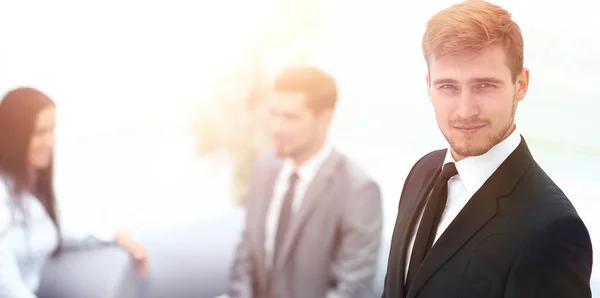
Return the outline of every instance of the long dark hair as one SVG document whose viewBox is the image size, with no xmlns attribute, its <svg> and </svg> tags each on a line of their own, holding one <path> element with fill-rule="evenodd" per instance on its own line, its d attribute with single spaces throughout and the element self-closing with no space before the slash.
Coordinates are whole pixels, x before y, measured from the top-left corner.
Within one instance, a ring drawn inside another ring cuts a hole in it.
<svg viewBox="0 0 600 298">
<path fill-rule="evenodd" d="M 14 197 L 17 201 L 23 192 L 29 191 L 41 202 L 50 218 L 59 230 L 59 226 L 53 182 L 53 162 L 51 161 L 48 167 L 32 173 L 28 166 L 28 158 L 30 142 L 34 133 L 36 120 L 40 111 L 56 104 L 46 95 L 37 89 L 24 87 L 11 90 L 4 97 L 0 103 L 0 172 L 12 180 Z M 17 206 L 21 206 L 20 202 L 15 202 Z"/>
</svg>

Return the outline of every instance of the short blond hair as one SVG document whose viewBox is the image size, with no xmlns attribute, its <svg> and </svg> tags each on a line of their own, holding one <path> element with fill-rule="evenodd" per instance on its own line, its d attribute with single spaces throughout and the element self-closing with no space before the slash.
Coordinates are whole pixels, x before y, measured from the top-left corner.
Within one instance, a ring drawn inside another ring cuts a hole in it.
<svg viewBox="0 0 600 298">
<path fill-rule="evenodd" d="M 425 60 L 429 66 L 431 59 L 436 59 L 446 56 L 467 53 L 475 54 L 491 46 L 501 45 L 504 49 L 514 82 L 523 69 L 524 55 L 523 37 L 519 26 L 513 21 L 510 13 L 500 6 L 481 0 L 468 0 L 447 8 L 437 13 L 428 21 L 422 41 L 422 48 Z"/>
<path fill-rule="evenodd" d="M 333 77 L 318 68 L 309 66 L 298 66 L 288 68 L 282 71 L 276 78 L 273 86 L 275 91 L 284 92 L 298 92 L 307 96 L 308 100 L 308 106 L 316 113 L 329 109 L 333 110 L 337 102 L 338 93 L 336 83 Z"/>
</svg>

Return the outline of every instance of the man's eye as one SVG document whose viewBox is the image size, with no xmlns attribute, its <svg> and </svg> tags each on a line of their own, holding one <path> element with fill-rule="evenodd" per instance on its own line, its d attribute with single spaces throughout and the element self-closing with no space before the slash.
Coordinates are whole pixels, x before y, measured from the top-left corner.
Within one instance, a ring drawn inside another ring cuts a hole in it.
<svg viewBox="0 0 600 298">
<path fill-rule="evenodd" d="M 481 83 L 480 85 L 479 83 L 479 88 L 482 89 L 486 89 L 495 87 L 494 85 L 487 83 Z"/>
<path fill-rule="evenodd" d="M 445 85 L 441 85 L 439 88 L 439 89 L 443 89 L 450 90 L 456 89 L 457 88 L 453 85 L 447 84 L 443 84 Z"/>
</svg>

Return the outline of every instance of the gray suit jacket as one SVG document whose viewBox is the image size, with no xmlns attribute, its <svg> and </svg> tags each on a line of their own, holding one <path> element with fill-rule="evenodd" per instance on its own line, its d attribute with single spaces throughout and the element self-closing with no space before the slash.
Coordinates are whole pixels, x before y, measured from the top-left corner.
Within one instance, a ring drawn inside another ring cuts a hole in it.
<svg viewBox="0 0 600 298">
<path fill-rule="evenodd" d="M 379 187 L 364 171 L 335 150 L 324 163 L 309 186 L 298 211 L 294 216 L 282 249 L 270 270 L 265 267 L 265 218 L 272 195 L 273 186 L 283 162 L 272 153 L 263 154 L 258 158 L 253 167 L 246 207 L 246 224 L 235 257 L 228 296 L 234 298 L 324 298 L 345 297 L 360 298 L 372 295 L 372 281 L 375 273 L 379 250 L 382 227 L 382 205 Z"/>
</svg>

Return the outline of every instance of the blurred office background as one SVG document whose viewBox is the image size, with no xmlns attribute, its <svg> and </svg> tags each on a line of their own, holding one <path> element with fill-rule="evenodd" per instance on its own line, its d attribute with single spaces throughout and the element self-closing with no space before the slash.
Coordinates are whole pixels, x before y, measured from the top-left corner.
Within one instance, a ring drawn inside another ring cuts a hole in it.
<svg viewBox="0 0 600 298">
<path fill-rule="evenodd" d="M 74 225 L 106 225 L 132 229 L 172 222 L 215 217 L 235 207 L 245 161 L 265 142 L 248 137 L 260 133 L 260 104 L 252 104 L 252 96 L 260 103 L 260 89 L 283 66 L 294 63 L 311 63 L 323 68 L 337 77 L 341 95 L 330 137 L 339 149 L 360 162 L 381 184 L 385 202 L 385 237 L 390 237 L 402 183 L 413 163 L 425 153 L 446 145 L 435 123 L 424 85 L 425 64 L 420 51 L 420 39 L 428 16 L 457 1 L 430 0 L 406 3 L 392 0 L 349 1 L 318 0 L 131 1 L 110 1 L 94 2 L 58 1 L 7 1 L 0 4 L 0 93 L 23 84 L 41 89 L 58 103 L 56 186 L 65 221 Z M 498 0 L 521 25 L 525 38 L 526 64 L 531 70 L 531 88 L 525 101 L 519 107 L 517 122 L 538 161 L 570 197 L 589 228 L 595 247 L 600 247 L 600 221 L 596 215 L 600 208 L 600 116 L 600 88 L 600 19 L 596 17 L 592 1 L 576 0 L 565 2 Z"/>
</svg>

